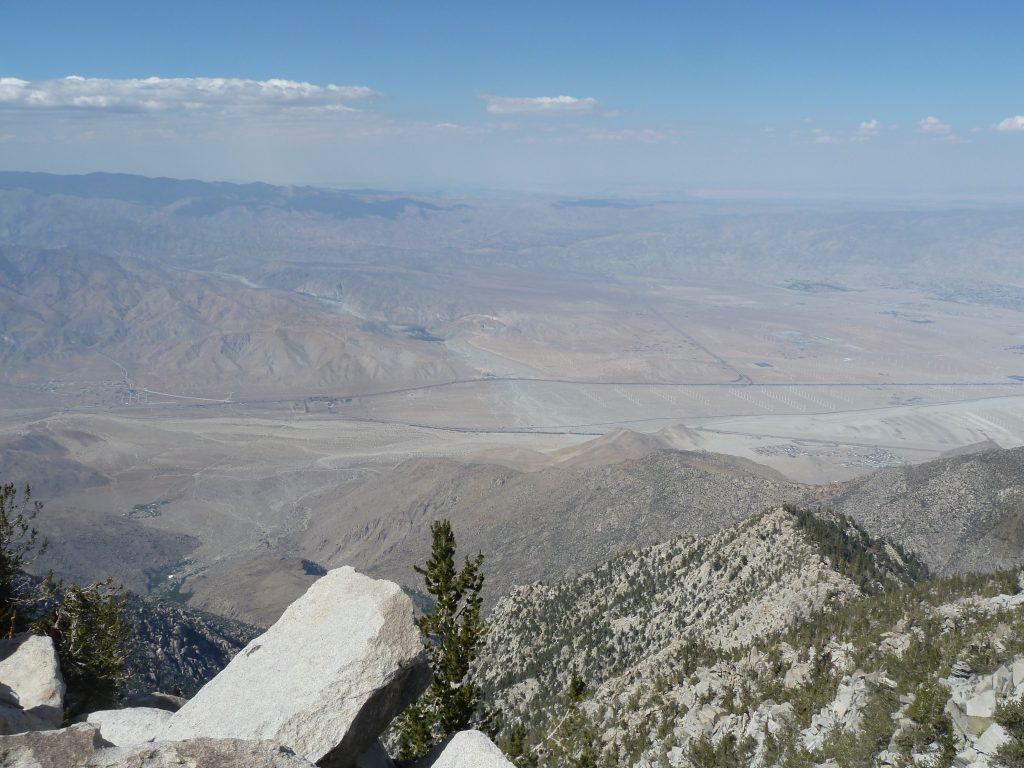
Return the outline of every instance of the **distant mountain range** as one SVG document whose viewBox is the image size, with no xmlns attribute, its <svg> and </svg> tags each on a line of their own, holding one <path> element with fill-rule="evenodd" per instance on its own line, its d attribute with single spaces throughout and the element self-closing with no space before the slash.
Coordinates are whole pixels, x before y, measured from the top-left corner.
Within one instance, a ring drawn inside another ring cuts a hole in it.
<svg viewBox="0 0 1024 768">
<path fill-rule="evenodd" d="M 379 193 L 358 193 L 310 187 L 283 187 L 260 183 L 242 184 L 166 178 L 153 178 L 127 174 L 95 173 L 73 176 L 42 173 L 0 171 L 0 190 L 14 191 L 21 190 L 44 196 L 60 195 L 95 200 L 111 200 L 164 209 L 176 215 L 198 217 L 211 216 L 230 208 L 242 208 L 253 211 L 274 209 L 298 213 L 316 213 L 340 219 L 374 216 L 392 219 L 409 209 L 427 211 L 441 210 L 436 205 L 409 197 L 400 197 Z"/>
<path fill-rule="evenodd" d="M 916 280 L 951 293 L 978 295 L 984 285 L 1004 287 L 1000 301 L 1009 299 L 1005 277 L 1019 266 L 1017 245 L 1024 233 L 1020 211 L 1008 208 L 850 210 L 843 206 L 806 207 L 685 200 L 648 205 L 625 200 L 427 196 L 416 197 L 392 192 L 209 182 L 98 173 L 75 176 L 0 171 L 0 244 L 53 248 L 70 247 L 113 251 L 155 261 L 250 275 L 267 263 L 414 263 L 439 268 L 461 265 L 578 273 L 778 280 L 786 278 L 804 285 L 842 286 L 842 281 Z M 959 288 L 946 281 L 955 277 L 968 282 Z"/>
</svg>

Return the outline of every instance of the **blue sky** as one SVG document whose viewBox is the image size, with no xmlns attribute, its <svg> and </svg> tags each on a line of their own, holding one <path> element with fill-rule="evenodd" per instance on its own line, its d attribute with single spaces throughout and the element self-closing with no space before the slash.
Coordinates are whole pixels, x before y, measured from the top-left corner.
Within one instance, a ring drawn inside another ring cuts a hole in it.
<svg viewBox="0 0 1024 768">
<path fill-rule="evenodd" d="M 5 3 L 0 71 L 0 167 L 68 172 L 95 170 L 349 186 L 506 188 L 587 193 L 699 192 L 772 194 L 971 197 L 1024 195 L 1024 67 L 1020 55 L 1023 3 L 855 2 L 414 3 L 381 1 L 370 3 L 53 3 Z"/>
</svg>

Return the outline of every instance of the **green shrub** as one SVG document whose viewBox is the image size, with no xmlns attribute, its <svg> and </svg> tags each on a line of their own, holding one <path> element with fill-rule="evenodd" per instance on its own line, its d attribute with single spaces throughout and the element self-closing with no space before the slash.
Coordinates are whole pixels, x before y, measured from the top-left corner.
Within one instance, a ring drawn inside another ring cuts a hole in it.
<svg viewBox="0 0 1024 768">
<path fill-rule="evenodd" d="M 67 685 L 66 708 L 68 717 L 113 706 L 119 687 L 126 677 L 126 645 L 129 632 L 121 617 L 126 603 L 123 589 L 108 580 L 83 587 L 75 585 L 64 588 L 53 610 L 33 623 L 32 631 L 52 637 L 58 652 L 62 673 Z"/>
<path fill-rule="evenodd" d="M 1010 741 L 1001 746 L 994 756 L 994 765 L 1006 768 L 1024 768 L 1024 698 L 1003 703 L 998 706 L 995 715 L 995 721 L 1005 728 L 1011 737 Z"/>
</svg>

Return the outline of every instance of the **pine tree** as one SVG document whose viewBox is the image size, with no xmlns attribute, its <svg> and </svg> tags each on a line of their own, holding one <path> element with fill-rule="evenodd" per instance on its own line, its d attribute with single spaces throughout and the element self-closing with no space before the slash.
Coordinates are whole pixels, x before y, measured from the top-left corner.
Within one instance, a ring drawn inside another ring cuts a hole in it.
<svg viewBox="0 0 1024 768">
<path fill-rule="evenodd" d="M 39 502 L 33 502 L 30 488 L 26 486 L 20 496 L 13 483 L 0 485 L 0 636 L 7 637 L 23 627 L 28 613 L 35 604 L 52 594 L 52 580 L 49 576 L 36 584 L 24 573 L 24 568 L 45 552 L 47 545 L 45 540 L 40 541 L 38 532 L 32 524 L 42 507 Z"/>
<path fill-rule="evenodd" d="M 33 500 L 28 486 L 20 495 L 13 483 L 0 484 L 0 637 L 10 637 L 23 630 L 36 634 L 47 634 L 53 639 L 67 687 L 67 714 L 73 716 L 89 709 L 112 707 L 120 683 L 125 679 L 125 652 L 128 630 L 122 619 L 125 601 L 123 589 L 113 585 L 111 579 L 86 586 L 71 585 L 66 587 L 49 573 L 43 579 L 32 579 L 24 569 L 46 551 L 46 540 L 41 540 L 33 522 L 43 506 Z"/>
<path fill-rule="evenodd" d="M 455 567 L 456 542 L 449 520 L 438 520 L 431 525 L 432 547 L 431 556 L 426 565 L 414 568 L 424 579 L 426 591 L 435 601 L 434 610 L 418 619 L 433 676 L 430 685 L 418 701 L 407 709 L 398 719 L 399 757 L 403 760 L 419 759 L 434 745 L 470 725 L 478 705 L 479 691 L 468 675 L 483 638 L 485 626 L 480 614 L 482 605 L 480 594 L 484 579 L 482 571 L 483 555 L 479 553 L 472 559 L 466 558 L 461 571 Z"/>
<path fill-rule="evenodd" d="M 48 635 L 54 640 L 67 688 L 66 708 L 69 716 L 113 707 L 120 684 L 127 678 L 126 659 L 128 628 L 122 617 L 126 601 L 123 588 L 109 579 L 86 586 L 71 585 L 61 589 L 60 597 L 51 611 L 33 622 L 30 628 L 35 633 Z"/>
</svg>

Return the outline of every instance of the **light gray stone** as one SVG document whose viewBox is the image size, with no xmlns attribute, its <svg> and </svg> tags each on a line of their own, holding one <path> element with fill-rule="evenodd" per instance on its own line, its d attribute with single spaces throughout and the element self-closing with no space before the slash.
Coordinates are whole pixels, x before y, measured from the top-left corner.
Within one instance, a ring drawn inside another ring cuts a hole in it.
<svg viewBox="0 0 1024 768">
<path fill-rule="evenodd" d="M 793 705 L 788 702 L 775 705 L 770 708 L 767 724 L 768 733 L 773 736 L 777 736 L 784 726 L 792 722 L 795 717 L 795 711 Z"/>
<path fill-rule="evenodd" d="M 7 768 L 68 768 L 86 765 L 96 750 L 106 745 L 95 726 L 84 724 L 77 724 L 68 728 L 57 730 L 38 731 L 0 736 L 0 766 Z"/>
<path fill-rule="evenodd" d="M 908 650 L 912 642 L 912 637 L 909 633 L 887 632 L 882 635 L 879 645 L 879 650 L 884 653 L 890 653 L 898 658 L 902 658 L 903 654 Z"/>
<path fill-rule="evenodd" d="M 273 742 L 224 739 L 197 738 L 193 740 L 164 742 L 99 750 L 84 763 L 76 764 L 88 768 L 313 768 L 313 764 L 295 754 L 287 748 Z"/>
<path fill-rule="evenodd" d="M 792 666 L 786 671 L 783 682 L 783 686 L 787 689 L 799 688 L 805 685 L 809 679 L 811 671 L 810 663 L 800 662 Z"/>
<path fill-rule="evenodd" d="M 991 676 L 992 684 L 992 689 L 996 692 L 997 696 L 1004 696 L 1010 693 L 1013 688 L 1013 678 L 1011 670 L 1004 665 L 999 667 Z"/>
<path fill-rule="evenodd" d="M 474 730 L 460 732 L 432 750 L 422 760 L 415 764 L 415 768 L 515 768 L 501 751 L 484 733 Z"/>
<path fill-rule="evenodd" d="M 956 731 L 966 738 L 977 738 L 991 725 L 992 721 L 988 718 L 968 716 L 964 712 L 958 705 L 951 700 L 946 703 L 944 710 L 950 717 Z"/>
<path fill-rule="evenodd" d="M 133 746 L 153 741 L 163 730 L 173 713 L 163 709 L 147 707 L 135 707 L 116 710 L 99 710 L 88 715 L 86 722 L 98 727 L 104 740 L 121 747 Z"/>
<path fill-rule="evenodd" d="M 1015 688 L 1024 683 L 1024 658 L 1016 658 L 1011 666 L 1011 670 L 1013 679 L 1013 684 Z"/>
<path fill-rule="evenodd" d="M 984 690 L 967 701 L 964 709 L 965 713 L 968 717 L 991 718 L 994 716 L 996 705 L 996 694 L 990 687 L 988 690 Z"/>
<path fill-rule="evenodd" d="M 430 678 L 419 632 L 413 620 L 413 604 L 397 584 L 369 578 L 346 567 L 331 571 L 311 585 L 266 633 L 256 638 L 169 720 L 160 740 L 178 740 L 198 737 L 266 739 L 288 746 L 299 755 L 326 768 L 348 768 L 402 710 L 419 696 Z"/>
<path fill-rule="evenodd" d="M 0 641 L 0 697 L 16 704 L 28 713 L 50 723 L 50 728 L 59 728 L 63 719 L 63 702 L 66 689 L 59 665 L 59 661 L 52 639 L 46 636 L 23 634 L 9 640 Z"/>
<path fill-rule="evenodd" d="M 976 751 L 990 757 L 1004 744 L 1010 740 L 1010 735 L 1001 725 L 994 723 L 980 736 L 973 746 Z"/>
</svg>

